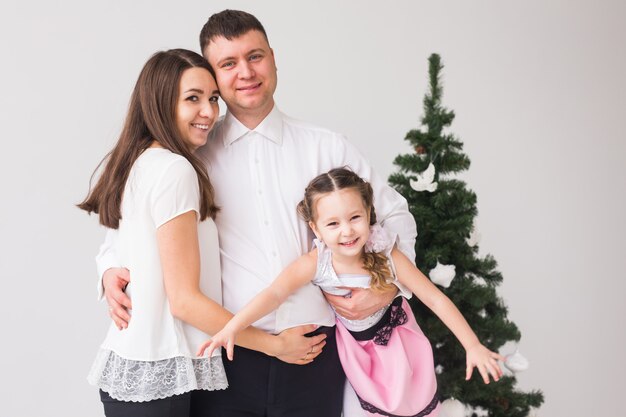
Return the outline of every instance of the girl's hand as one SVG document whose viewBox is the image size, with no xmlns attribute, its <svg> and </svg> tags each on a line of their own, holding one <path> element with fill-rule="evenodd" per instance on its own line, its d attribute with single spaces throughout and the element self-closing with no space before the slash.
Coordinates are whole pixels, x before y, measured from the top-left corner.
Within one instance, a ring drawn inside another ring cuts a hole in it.
<svg viewBox="0 0 626 417">
<path fill-rule="evenodd" d="M 481 344 L 478 343 L 466 351 L 466 360 L 467 364 L 466 373 L 466 380 L 469 380 L 473 372 L 473 368 L 476 367 L 484 380 L 485 384 L 489 384 L 490 381 L 489 374 L 493 377 L 494 381 L 498 381 L 503 374 L 503 372 L 498 363 L 498 360 L 503 361 L 506 359 L 501 355 L 491 351 Z"/>
<path fill-rule="evenodd" d="M 216 334 L 209 340 L 202 344 L 199 349 L 197 355 L 202 356 L 206 353 L 207 356 L 210 357 L 214 350 L 221 346 L 226 348 L 227 355 L 228 359 L 232 361 L 234 356 L 234 344 L 236 333 L 235 331 L 231 331 L 226 325 L 223 329 Z"/>
</svg>

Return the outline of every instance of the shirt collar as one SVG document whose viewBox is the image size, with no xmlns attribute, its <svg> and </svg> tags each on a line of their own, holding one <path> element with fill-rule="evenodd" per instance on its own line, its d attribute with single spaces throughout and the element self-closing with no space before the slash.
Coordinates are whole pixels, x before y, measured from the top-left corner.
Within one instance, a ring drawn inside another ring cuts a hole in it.
<svg viewBox="0 0 626 417">
<path fill-rule="evenodd" d="M 255 129 L 251 130 L 245 126 L 228 111 L 224 117 L 223 126 L 223 140 L 226 147 L 253 131 L 259 134 L 278 145 L 282 145 L 283 137 L 283 127 L 282 114 L 275 104 L 272 110 Z"/>
</svg>

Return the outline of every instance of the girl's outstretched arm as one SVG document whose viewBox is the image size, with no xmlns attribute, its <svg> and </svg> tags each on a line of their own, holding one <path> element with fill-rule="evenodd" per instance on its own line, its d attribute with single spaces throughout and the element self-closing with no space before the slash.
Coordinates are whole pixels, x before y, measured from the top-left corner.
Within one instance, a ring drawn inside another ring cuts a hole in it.
<svg viewBox="0 0 626 417">
<path fill-rule="evenodd" d="M 500 355 L 491 351 L 482 345 L 461 313 L 448 297 L 444 294 L 400 251 L 395 248 L 392 252 L 392 258 L 396 269 L 398 280 L 407 287 L 429 308 L 435 313 L 457 338 L 466 350 L 466 380 L 470 379 L 474 366 L 478 369 L 485 383 L 489 383 L 489 373 L 497 382 L 502 375 L 502 371 L 497 361 L 505 359 Z"/>
<path fill-rule="evenodd" d="M 206 352 L 209 357 L 217 347 L 222 346 L 226 348 L 228 360 L 233 360 L 233 352 L 236 335 L 256 321 L 279 307 L 286 299 L 291 294 L 304 285 L 312 280 L 315 274 L 317 263 L 317 249 L 299 258 L 283 270 L 270 286 L 263 290 L 256 296 L 241 310 L 216 334 L 199 348 L 198 355 L 202 355 Z"/>
</svg>

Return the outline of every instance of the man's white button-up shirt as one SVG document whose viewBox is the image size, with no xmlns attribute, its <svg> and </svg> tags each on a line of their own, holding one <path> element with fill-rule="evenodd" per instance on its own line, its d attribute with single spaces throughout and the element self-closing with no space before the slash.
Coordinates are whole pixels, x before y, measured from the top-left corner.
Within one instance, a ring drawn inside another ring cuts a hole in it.
<svg viewBox="0 0 626 417">
<path fill-rule="evenodd" d="M 414 259 L 415 224 L 404 199 L 376 176 L 360 153 L 341 136 L 328 130 L 291 119 L 275 108 L 254 130 L 249 130 L 229 112 L 217 123 L 210 135 L 208 144 L 200 150 L 200 156 L 208 162 L 209 175 L 216 190 L 216 204 L 222 208 L 216 219 L 220 238 L 224 306 L 231 312 L 237 312 L 272 281 L 285 267 L 310 249 L 313 236 L 306 223 L 297 216 L 296 206 L 303 199 L 305 186 L 316 176 L 336 167 L 348 166 L 371 183 L 374 188 L 377 217 L 389 231 L 399 234 L 401 250 Z M 275 332 L 301 324 L 333 325 L 335 321 L 333 313 L 318 288 L 310 284 L 293 294 L 276 312 L 261 319 L 254 325 L 268 331 Z"/>
</svg>

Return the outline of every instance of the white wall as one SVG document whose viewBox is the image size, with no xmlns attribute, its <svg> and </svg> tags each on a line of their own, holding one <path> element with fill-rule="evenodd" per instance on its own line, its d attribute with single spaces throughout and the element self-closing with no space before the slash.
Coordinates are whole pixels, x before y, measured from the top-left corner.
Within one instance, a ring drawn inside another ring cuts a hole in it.
<svg viewBox="0 0 626 417">
<path fill-rule="evenodd" d="M 445 103 L 458 114 L 452 129 L 464 142 L 473 167 L 463 177 L 478 196 L 478 226 L 483 236 L 481 252 L 495 255 L 505 279 L 500 291 L 523 334 L 520 349 L 531 360 L 531 369 L 518 376 L 522 389 L 541 388 L 547 397 L 541 416 L 617 416 L 620 408 L 626 361 L 624 257 L 626 197 L 625 138 L 620 122 L 626 113 L 626 28 L 626 8 L 621 1 L 385 1 L 229 1 L 65 1 L 63 7 L 52 1 L 4 1 L 0 7 L 2 74 L 0 88 L 0 177 L 2 196 L 0 207 L 0 270 L 2 286 L 0 355 L 2 416 L 81 416 L 102 415 L 96 391 L 84 379 L 108 323 L 105 306 L 96 302 L 93 258 L 103 234 L 96 221 L 72 206 L 85 196 L 91 171 L 116 139 L 132 86 L 145 59 L 156 50 L 174 47 L 198 49 L 197 34 L 209 15 L 224 8 L 240 8 L 256 14 L 265 25 L 276 54 L 279 71 L 278 105 L 291 115 L 346 133 L 385 177 L 393 170 L 393 157 L 409 150 L 402 137 L 419 121 L 429 53 L 439 52 L 445 64 Z"/>
</svg>

